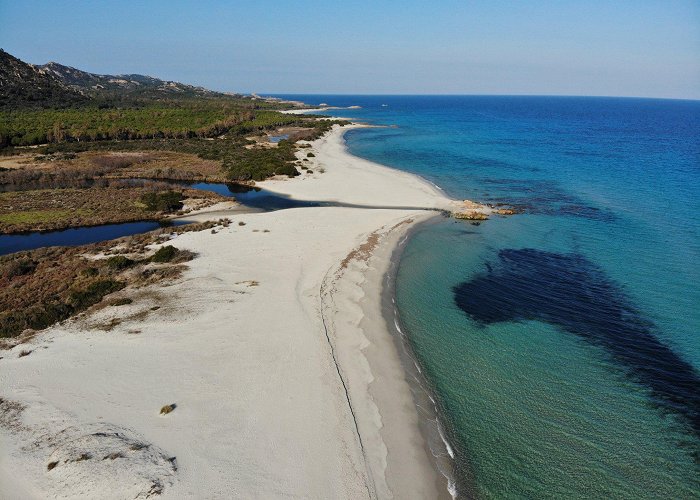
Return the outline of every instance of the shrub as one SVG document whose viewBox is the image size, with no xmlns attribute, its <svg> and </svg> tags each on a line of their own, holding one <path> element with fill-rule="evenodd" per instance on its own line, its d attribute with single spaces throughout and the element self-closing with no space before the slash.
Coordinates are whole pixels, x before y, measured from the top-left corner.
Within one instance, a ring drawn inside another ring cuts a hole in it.
<svg viewBox="0 0 700 500">
<path fill-rule="evenodd" d="M 135 261 L 124 256 L 118 255 L 120 256 L 114 256 L 107 259 L 106 263 L 109 268 L 115 270 L 122 270 L 127 268 L 135 264 Z"/>
<path fill-rule="evenodd" d="M 170 413 L 175 409 L 177 405 L 173 403 L 173 404 L 164 405 L 161 409 L 160 412 L 161 415 L 169 414 Z"/>
<path fill-rule="evenodd" d="M 69 305 L 58 302 L 39 305 L 29 308 L 25 311 L 24 318 L 25 326 L 37 330 L 45 328 L 68 317 L 71 313 L 72 309 Z"/>
<path fill-rule="evenodd" d="M 37 305 L 21 310 L 10 311 L 0 315 L 0 337 L 7 337 L 15 335 L 25 329 L 28 328 L 39 330 L 47 327 L 70 316 L 73 312 L 73 308 L 69 305 L 57 302 Z"/>
<path fill-rule="evenodd" d="M 119 290 L 124 287 L 124 283 L 108 279 L 93 282 L 84 289 L 80 290 L 74 290 L 70 295 L 70 302 L 76 310 L 81 310 L 100 302 L 105 295 Z"/>
<path fill-rule="evenodd" d="M 165 262 L 169 262 L 179 253 L 178 249 L 171 245 L 169 245 L 159 248 L 151 258 L 151 262 L 157 262 L 161 263 Z"/>
<path fill-rule="evenodd" d="M 110 303 L 111 306 L 118 306 L 127 305 L 133 303 L 133 300 L 129 298 L 125 297 L 124 298 L 120 298 L 112 300 Z"/>
<path fill-rule="evenodd" d="M 96 166 L 100 168 L 105 170 L 110 171 L 117 169 L 124 168 L 128 167 L 135 163 L 135 159 L 131 157 L 113 156 L 100 156 L 92 159 L 92 163 Z"/>
<path fill-rule="evenodd" d="M 93 277 L 98 275 L 99 274 L 99 270 L 97 268 L 93 267 L 84 268 L 81 272 L 82 275 L 88 277 Z"/>
<path fill-rule="evenodd" d="M 147 209 L 153 211 L 172 212 L 181 209 L 183 206 L 182 200 L 183 196 L 181 192 L 173 191 L 166 191 L 164 192 L 152 192 L 145 194 L 141 197 L 141 202 L 145 204 Z"/>
<path fill-rule="evenodd" d="M 293 177 L 299 175 L 299 173 L 293 165 L 289 164 L 285 164 L 277 167 L 274 173 L 277 175 L 286 175 L 289 177 Z"/>
<path fill-rule="evenodd" d="M 36 269 L 37 263 L 29 259 L 23 259 L 11 261 L 7 264 L 3 270 L 3 274 L 4 274 L 6 278 L 10 279 L 14 277 L 26 275 L 31 273 Z"/>
</svg>

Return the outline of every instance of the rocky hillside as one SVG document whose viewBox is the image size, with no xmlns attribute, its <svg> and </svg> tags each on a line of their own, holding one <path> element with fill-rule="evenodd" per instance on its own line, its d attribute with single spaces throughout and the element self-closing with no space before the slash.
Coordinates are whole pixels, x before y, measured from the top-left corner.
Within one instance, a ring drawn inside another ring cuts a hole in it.
<svg viewBox="0 0 700 500">
<path fill-rule="evenodd" d="M 17 59 L 0 48 L 0 109 L 58 107 L 68 107 L 85 102 L 89 99 L 83 94 L 68 86 L 51 74 Z"/>
<path fill-rule="evenodd" d="M 229 98 L 229 94 L 218 93 L 204 88 L 137 74 L 117 75 L 103 75 L 91 73 L 53 62 L 43 65 L 32 65 L 21 60 L 0 49 L 0 109 L 41 108 L 64 108 L 91 102 L 98 104 L 106 103 L 110 106 L 141 104 L 146 101 L 171 100 L 197 98 Z"/>
<path fill-rule="evenodd" d="M 220 97 L 222 94 L 203 88 L 137 74 L 115 75 L 103 75 L 87 72 L 53 62 L 37 67 L 38 71 L 51 75 L 66 85 L 86 95 L 93 97 L 137 97 L 152 98 L 181 96 L 186 97 Z"/>
</svg>

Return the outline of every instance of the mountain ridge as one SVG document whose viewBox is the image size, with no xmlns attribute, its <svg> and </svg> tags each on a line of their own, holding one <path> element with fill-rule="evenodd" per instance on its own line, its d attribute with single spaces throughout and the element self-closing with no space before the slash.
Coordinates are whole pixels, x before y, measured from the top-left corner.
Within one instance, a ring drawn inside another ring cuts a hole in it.
<svg viewBox="0 0 700 500">
<path fill-rule="evenodd" d="M 41 66 L 25 62 L 0 48 L 0 109 L 27 108 L 62 108 L 92 103 L 112 102 L 117 103 L 138 103 L 144 101 L 181 99 L 193 98 L 197 99 L 241 97 L 243 94 L 223 93 L 201 87 L 141 74 L 122 74 L 114 75 L 93 73 L 52 61 Z"/>
<path fill-rule="evenodd" d="M 37 70 L 34 66 L 24 62 L 0 48 L 0 108 L 31 107 L 64 107 L 82 104 L 88 102 L 88 97 L 71 88 L 53 76 Z"/>
<path fill-rule="evenodd" d="M 66 85 L 76 90 L 90 95 L 101 96 L 105 94 L 122 93 L 137 95 L 148 93 L 154 94 L 162 93 L 163 95 L 174 94 L 196 97 L 211 97 L 229 95 L 223 93 L 207 89 L 203 87 L 186 84 L 171 80 L 164 80 L 153 76 L 134 73 L 126 74 L 99 74 L 86 71 L 52 61 L 43 65 L 35 65 L 38 71 L 50 74 Z"/>
</svg>

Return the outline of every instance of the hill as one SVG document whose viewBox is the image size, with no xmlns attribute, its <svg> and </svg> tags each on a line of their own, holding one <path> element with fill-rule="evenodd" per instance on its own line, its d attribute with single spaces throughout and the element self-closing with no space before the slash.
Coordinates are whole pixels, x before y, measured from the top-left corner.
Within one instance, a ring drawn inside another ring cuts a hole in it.
<svg viewBox="0 0 700 500">
<path fill-rule="evenodd" d="M 55 63 L 38 66 L 27 64 L 3 51 L 0 55 L 0 155 L 17 154 L 52 158 L 55 153 L 67 153 L 72 157 L 90 151 L 129 152 L 164 151 L 195 155 L 201 159 L 219 161 L 223 174 L 232 181 L 262 180 L 273 175 L 299 175 L 295 165 L 296 140 L 313 139 L 325 133 L 336 121 L 318 121 L 314 117 L 285 114 L 278 111 L 288 105 L 251 96 L 218 93 L 203 88 L 141 75 L 100 75 Z M 275 143 L 269 141 L 267 136 L 286 135 L 288 139 Z"/>
<path fill-rule="evenodd" d="M 67 86 L 82 94 L 95 98 L 109 98 L 116 99 L 133 98 L 152 99 L 180 97 L 188 98 L 197 97 L 209 98 L 214 97 L 223 97 L 227 95 L 200 87 L 184 84 L 179 82 L 163 80 L 149 76 L 137 74 L 102 75 L 88 72 L 54 62 L 50 62 L 44 65 L 36 67 L 39 71 L 52 76 Z"/>
<path fill-rule="evenodd" d="M 88 97 L 67 85 L 53 75 L 21 60 L 0 49 L 0 109 L 35 108 L 55 107 L 62 108 L 83 104 L 88 101 Z"/>
</svg>

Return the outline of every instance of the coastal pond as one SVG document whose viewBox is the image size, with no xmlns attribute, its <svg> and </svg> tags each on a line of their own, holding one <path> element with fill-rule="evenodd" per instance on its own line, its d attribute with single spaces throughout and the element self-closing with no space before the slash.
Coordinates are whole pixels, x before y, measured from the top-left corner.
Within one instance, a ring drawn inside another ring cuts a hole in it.
<svg viewBox="0 0 700 500">
<path fill-rule="evenodd" d="M 142 233 L 154 230 L 165 225 L 182 225 L 190 223 L 186 218 L 162 222 L 148 221 L 122 223 L 85 227 L 80 227 L 57 231 L 41 232 L 34 232 L 23 234 L 0 235 L 0 255 L 52 246 L 74 246 L 99 242 Z M 311 207 L 317 207 L 325 204 L 319 202 L 295 200 L 287 196 L 275 193 L 258 188 L 234 183 L 191 183 L 179 182 L 178 185 L 216 193 L 223 196 L 233 197 L 245 207 L 257 211 L 270 211 L 290 208 Z M 134 182 L 143 181 L 134 178 Z"/>
<path fill-rule="evenodd" d="M 149 221 L 122 223 L 87 227 L 81 227 L 58 231 L 42 232 L 34 232 L 23 234 L 0 235 L 0 255 L 50 246 L 73 246 L 98 242 L 147 232 L 168 224 L 181 225 L 190 223 L 186 216 L 162 222 Z M 424 207 L 403 207 L 358 205 L 332 201 L 298 200 L 283 194 L 273 192 L 257 187 L 234 183 L 215 183 L 178 181 L 170 184 L 216 193 L 222 196 L 235 198 L 247 211 L 258 211 L 263 212 L 295 208 L 322 207 L 349 207 L 353 208 L 390 209 L 400 208 L 418 210 L 424 210 Z M 143 179 L 127 179 L 127 181 L 143 182 Z"/>
<path fill-rule="evenodd" d="M 51 246 L 74 246 L 99 242 L 131 235 L 143 233 L 163 227 L 161 223 L 153 221 L 142 221 L 140 222 L 133 222 L 74 228 L 59 231 L 41 232 L 36 232 L 21 234 L 0 235 L 0 256 L 16 252 Z M 181 225 L 185 222 L 175 220 L 173 225 Z"/>
</svg>

